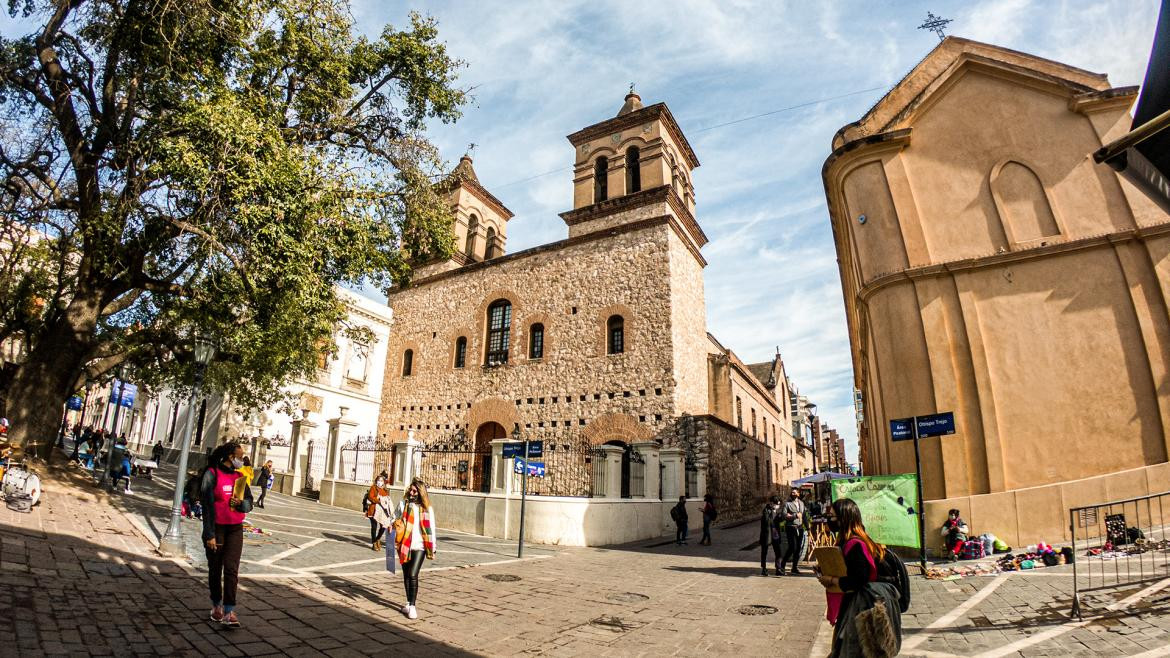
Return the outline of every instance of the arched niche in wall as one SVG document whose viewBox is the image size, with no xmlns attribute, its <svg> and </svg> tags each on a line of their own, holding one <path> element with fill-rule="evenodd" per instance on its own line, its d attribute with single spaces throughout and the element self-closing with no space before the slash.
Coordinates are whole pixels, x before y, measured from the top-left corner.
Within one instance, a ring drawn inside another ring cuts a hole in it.
<svg viewBox="0 0 1170 658">
<path fill-rule="evenodd" d="M 1016 160 L 1008 160 L 993 168 L 990 178 L 990 187 L 1005 233 L 1013 244 L 1027 243 L 1061 235 L 1061 228 L 1045 187 L 1035 171 L 1027 165 Z"/>
</svg>

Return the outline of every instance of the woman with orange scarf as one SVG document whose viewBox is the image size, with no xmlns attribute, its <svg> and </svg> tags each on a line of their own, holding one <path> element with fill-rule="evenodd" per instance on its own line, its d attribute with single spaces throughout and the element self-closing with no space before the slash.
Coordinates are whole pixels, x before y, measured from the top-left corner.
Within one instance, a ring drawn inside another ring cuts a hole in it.
<svg viewBox="0 0 1170 658">
<path fill-rule="evenodd" d="M 425 559 L 434 559 L 437 530 L 434 524 L 434 514 L 424 482 L 416 477 L 411 483 L 402 502 L 399 506 L 394 524 L 399 562 L 403 567 L 404 582 L 407 601 L 401 611 L 410 619 L 417 619 L 418 615 L 416 605 L 419 582 L 419 574 Z"/>
</svg>

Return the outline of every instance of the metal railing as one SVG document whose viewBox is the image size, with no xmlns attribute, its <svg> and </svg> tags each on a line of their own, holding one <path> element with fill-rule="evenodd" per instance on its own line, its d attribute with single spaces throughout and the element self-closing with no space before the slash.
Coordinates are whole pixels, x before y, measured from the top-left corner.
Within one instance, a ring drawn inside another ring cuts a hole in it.
<svg viewBox="0 0 1170 658">
<path fill-rule="evenodd" d="M 545 440 L 542 457 L 532 459 L 545 463 L 545 473 L 543 477 L 529 478 L 527 486 L 528 495 L 562 496 L 569 497 L 587 497 L 603 494 L 595 490 L 596 483 L 604 481 L 604 477 L 599 479 L 596 474 L 595 465 L 605 460 L 596 458 L 596 450 L 586 441 L 561 441 Z"/>
<path fill-rule="evenodd" d="M 1073 571 L 1073 594 L 1071 615 L 1082 618 L 1086 602 L 1082 600 L 1082 593 L 1095 592 L 1170 576 L 1167 569 L 1170 564 L 1170 542 L 1167 538 L 1165 513 L 1170 511 L 1170 492 L 1071 508 L 1069 512 Z"/>
<path fill-rule="evenodd" d="M 490 492 L 492 473 L 492 454 L 490 448 L 471 449 L 464 444 L 436 444 L 422 447 L 420 453 L 418 474 L 429 488 L 467 491 Z"/>
<path fill-rule="evenodd" d="M 373 436 L 360 437 L 343 445 L 340 451 L 340 460 L 338 476 L 346 480 L 362 484 L 372 484 L 375 474 L 384 469 L 388 471 L 393 447 L 391 443 L 378 443 Z"/>
</svg>

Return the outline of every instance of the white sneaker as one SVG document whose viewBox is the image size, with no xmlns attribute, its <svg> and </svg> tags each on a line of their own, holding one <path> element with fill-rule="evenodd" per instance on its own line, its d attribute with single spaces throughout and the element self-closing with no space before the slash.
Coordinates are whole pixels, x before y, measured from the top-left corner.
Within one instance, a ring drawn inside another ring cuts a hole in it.
<svg viewBox="0 0 1170 658">
<path fill-rule="evenodd" d="M 409 604 L 405 604 L 401 607 L 400 612 L 405 615 L 409 614 L 409 612 L 411 607 Z"/>
<path fill-rule="evenodd" d="M 412 606 L 408 606 L 408 610 L 407 615 L 409 619 L 417 619 L 418 615 L 417 610 L 415 606 L 411 605 Z"/>
</svg>

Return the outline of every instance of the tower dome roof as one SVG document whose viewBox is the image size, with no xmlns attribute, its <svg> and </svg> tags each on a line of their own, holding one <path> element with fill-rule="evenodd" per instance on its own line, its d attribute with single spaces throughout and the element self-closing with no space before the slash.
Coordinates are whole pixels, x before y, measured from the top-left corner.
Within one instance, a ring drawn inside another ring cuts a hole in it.
<svg viewBox="0 0 1170 658">
<path fill-rule="evenodd" d="M 629 113 L 643 108 L 642 100 L 639 95 L 635 92 L 633 84 L 631 84 L 629 93 L 625 96 L 624 101 L 625 101 L 617 116 L 622 116 Z"/>
</svg>

